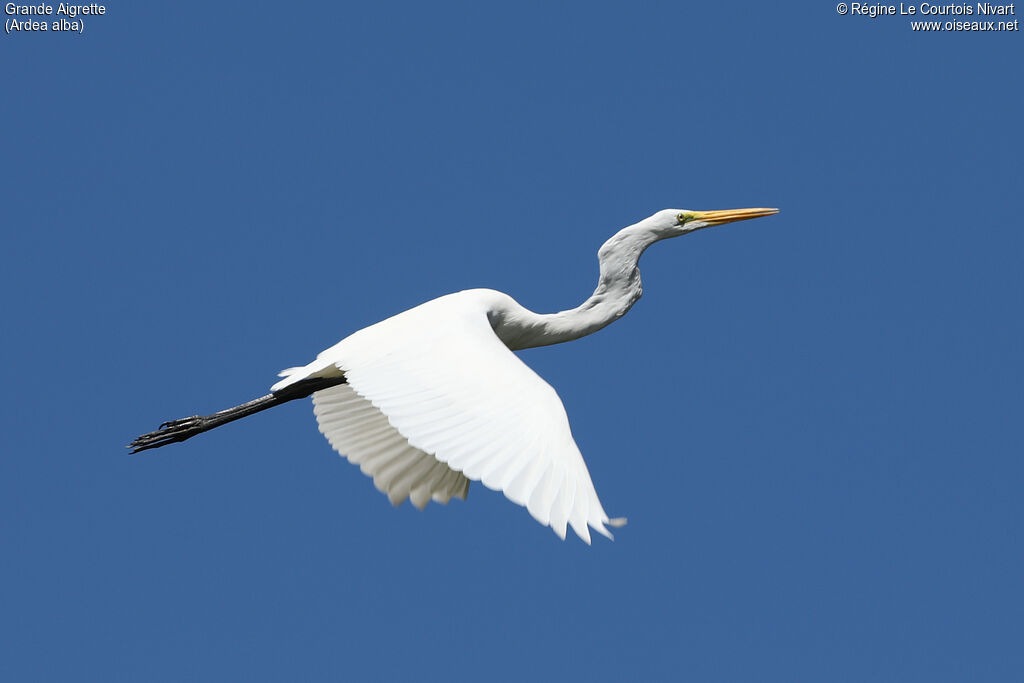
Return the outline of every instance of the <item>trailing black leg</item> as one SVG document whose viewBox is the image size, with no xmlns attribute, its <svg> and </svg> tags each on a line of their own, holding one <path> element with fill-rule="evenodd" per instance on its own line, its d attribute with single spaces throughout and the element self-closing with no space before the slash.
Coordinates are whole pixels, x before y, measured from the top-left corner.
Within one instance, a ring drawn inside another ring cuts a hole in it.
<svg viewBox="0 0 1024 683">
<path fill-rule="evenodd" d="M 132 441 L 127 447 L 134 453 L 182 441 L 209 430 L 286 402 L 307 397 L 319 390 L 345 383 L 345 377 L 331 377 L 329 378 L 313 378 L 299 381 L 277 392 L 271 393 L 243 404 L 205 416 L 193 416 L 165 422 L 156 431 L 141 435 Z"/>
</svg>

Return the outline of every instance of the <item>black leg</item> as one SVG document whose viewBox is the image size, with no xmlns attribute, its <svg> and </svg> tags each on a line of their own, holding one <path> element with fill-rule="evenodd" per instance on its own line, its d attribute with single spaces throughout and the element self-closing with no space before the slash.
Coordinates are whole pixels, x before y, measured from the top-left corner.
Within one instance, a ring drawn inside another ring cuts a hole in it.
<svg viewBox="0 0 1024 683">
<path fill-rule="evenodd" d="M 165 422 L 156 431 L 141 435 L 132 441 L 127 447 L 134 453 L 182 441 L 209 430 L 286 402 L 307 397 L 319 390 L 345 383 L 345 377 L 304 379 L 278 392 L 271 393 L 238 406 L 204 416 L 193 416 Z"/>
</svg>

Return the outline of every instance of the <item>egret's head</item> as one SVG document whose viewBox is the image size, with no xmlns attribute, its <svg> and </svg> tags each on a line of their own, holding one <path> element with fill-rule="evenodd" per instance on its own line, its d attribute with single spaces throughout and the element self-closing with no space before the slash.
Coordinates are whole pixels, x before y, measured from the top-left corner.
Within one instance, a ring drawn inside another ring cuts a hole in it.
<svg viewBox="0 0 1024 683">
<path fill-rule="evenodd" d="M 706 227 L 771 215 L 778 213 L 778 209 L 772 208 L 752 208 L 748 209 L 739 209 L 704 211 L 697 211 L 681 209 L 667 209 L 659 212 L 650 218 L 651 226 L 658 235 L 665 237 L 673 237 L 689 233 Z"/>
</svg>

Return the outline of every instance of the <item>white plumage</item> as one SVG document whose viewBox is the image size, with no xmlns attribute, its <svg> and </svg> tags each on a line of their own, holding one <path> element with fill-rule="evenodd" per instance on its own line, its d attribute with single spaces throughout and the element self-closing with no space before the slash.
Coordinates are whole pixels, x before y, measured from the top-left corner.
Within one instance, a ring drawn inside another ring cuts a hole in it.
<svg viewBox="0 0 1024 683">
<path fill-rule="evenodd" d="M 626 520 L 608 518 L 599 500 L 584 461 L 572 436 L 566 412 L 554 389 L 519 360 L 512 351 L 570 341 L 592 333 L 622 317 L 643 294 L 637 260 L 655 242 L 714 225 L 774 214 L 776 209 L 747 209 L 716 211 L 685 211 L 668 209 L 619 231 L 599 249 L 600 278 L 594 293 L 577 308 L 550 314 L 535 314 L 500 292 L 486 289 L 467 290 L 439 298 L 358 331 L 320 354 L 311 364 L 283 371 L 271 394 L 217 413 L 174 420 L 130 443 L 133 453 L 181 441 L 213 428 L 294 399 L 312 395 L 318 426 L 333 447 L 359 467 L 396 506 L 408 498 L 421 509 L 432 499 L 445 504 L 453 497 L 466 498 L 470 479 L 500 491 L 564 539 L 569 525 L 582 540 L 590 544 L 590 527 L 611 539 L 606 525 L 619 526 Z"/>
<path fill-rule="evenodd" d="M 334 448 L 363 470 L 396 505 L 409 498 L 420 508 L 430 499 L 445 503 L 453 496 L 465 498 L 470 480 L 480 481 L 490 489 L 503 491 L 510 500 L 526 507 L 534 518 L 564 538 L 568 523 L 585 542 L 590 542 L 588 525 L 607 537 L 609 519 L 601 506 L 582 456 L 573 439 L 565 410 L 554 389 L 522 362 L 496 335 L 488 317 L 519 307 L 510 297 L 495 291 L 480 289 L 446 295 L 359 331 L 318 355 L 313 364 L 287 370 L 271 391 L 279 391 L 299 380 L 343 373 L 348 383 L 316 392 L 313 397 L 318 426 Z"/>
</svg>

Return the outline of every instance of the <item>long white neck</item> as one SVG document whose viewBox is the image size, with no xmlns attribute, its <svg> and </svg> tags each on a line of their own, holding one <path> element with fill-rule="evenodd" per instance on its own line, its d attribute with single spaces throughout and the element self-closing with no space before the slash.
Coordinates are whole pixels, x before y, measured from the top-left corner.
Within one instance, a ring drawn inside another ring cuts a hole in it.
<svg viewBox="0 0 1024 683">
<path fill-rule="evenodd" d="M 600 276 L 597 287 L 592 295 L 576 308 L 550 314 L 538 314 L 519 306 L 506 310 L 496 311 L 492 323 L 496 333 L 508 347 L 514 350 L 567 342 L 596 332 L 626 314 L 642 294 L 642 284 L 637 262 L 647 247 L 666 236 L 649 226 L 647 220 L 620 230 L 599 249 Z"/>
</svg>

